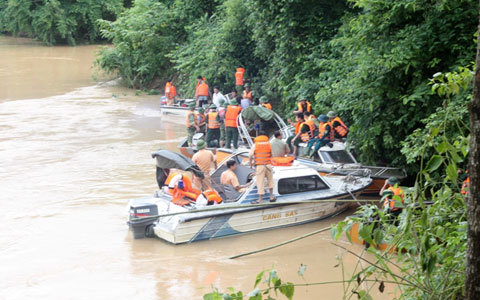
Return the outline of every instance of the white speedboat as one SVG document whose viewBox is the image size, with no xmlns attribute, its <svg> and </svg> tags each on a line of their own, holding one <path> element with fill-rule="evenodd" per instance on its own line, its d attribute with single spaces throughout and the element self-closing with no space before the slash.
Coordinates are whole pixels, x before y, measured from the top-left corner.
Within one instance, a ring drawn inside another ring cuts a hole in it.
<svg viewBox="0 0 480 300">
<path fill-rule="evenodd" d="M 164 115 L 169 115 L 186 117 L 187 113 L 190 109 L 188 107 L 190 103 L 195 102 L 195 99 L 185 99 L 177 100 L 174 105 L 167 105 L 166 102 L 165 96 L 162 96 L 161 99 L 160 113 Z"/>
<path fill-rule="evenodd" d="M 338 176 L 332 177 L 322 177 L 316 170 L 300 164 L 290 166 L 274 167 L 274 187 L 273 192 L 277 199 L 275 203 L 270 204 L 268 190 L 264 197 L 264 204 L 252 205 L 251 202 L 258 199 L 258 194 L 254 172 L 248 165 L 248 154 L 245 150 L 232 155 L 211 174 L 213 185 L 219 193 L 223 200 L 220 204 L 209 206 L 199 206 L 195 202 L 183 207 L 172 203 L 172 196 L 164 189 L 160 189 L 153 197 L 129 200 L 129 219 L 128 223 L 133 230 L 134 238 L 151 237 L 158 237 L 173 244 L 177 244 L 204 240 L 301 224 L 326 218 L 337 214 L 348 208 L 348 203 L 334 201 L 340 199 L 352 199 L 352 194 L 358 194 L 371 183 L 371 179 L 367 177 Z M 242 186 L 251 180 L 252 184 L 240 193 L 230 186 L 221 185 L 219 181 L 221 173 L 227 169 L 226 161 L 230 159 L 235 159 L 238 163 L 236 174 Z M 152 155 L 157 158 L 157 169 L 172 168 L 175 164 L 164 157 L 165 150 L 160 150 Z M 181 154 L 174 153 L 185 161 L 190 161 L 189 165 L 179 167 L 183 169 L 198 172 L 198 167 Z M 159 187 L 164 183 L 159 182 Z"/>
</svg>

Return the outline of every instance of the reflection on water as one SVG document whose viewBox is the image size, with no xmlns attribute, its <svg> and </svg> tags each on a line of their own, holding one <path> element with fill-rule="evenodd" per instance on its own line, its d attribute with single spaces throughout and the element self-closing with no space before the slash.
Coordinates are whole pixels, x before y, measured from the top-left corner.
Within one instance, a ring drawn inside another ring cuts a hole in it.
<svg viewBox="0 0 480 300">
<path fill-rule="evenodd" d="M 273 244 L 325 227 L 343 217 L 295 227 L 191 244 L 175 246 L 154 239 L 134 240 L 126 227 L 126 202 L 131 198 L 149 195 L 155 190 L 154 163 L 149 154 L 161 147 L 173 150 L 185 133 L 182 120 L 163 118 L 158 112 L 158 96 L 134 96 L 131 91 L 107 84 L 94 85 L 90 78 L 95 46 L 73 47 L 44 47 L 28 40 L 1 37 L 0 42 L 0 189 L 2 193 L 2 220 L 0 228 L 0 299 L 54 299 L 58 298 L 85 299 L 198 299 L 213 286 L 224 288 L 231 286 L 248 292 L 252 289 L 255 275 L 264 268 L 276 267 L 282 279 L 303 283 L 296 273 L 301 263 L 309 266 L 304 278 L 309 282 L 339 280 L 343 275 L 335 257 L 343 253 L 331 243 L 330 234 L 326 232 L 274 250 L 234 260 L 226 257 Z M 296 289 L 296 299 L 342 299 L 342 285 L 326 285 Z M 350 273 L 357 261 L 347 254 L 343 260 Z M 348 246 L 359 251 L 362 247 Z"/>
</svg>

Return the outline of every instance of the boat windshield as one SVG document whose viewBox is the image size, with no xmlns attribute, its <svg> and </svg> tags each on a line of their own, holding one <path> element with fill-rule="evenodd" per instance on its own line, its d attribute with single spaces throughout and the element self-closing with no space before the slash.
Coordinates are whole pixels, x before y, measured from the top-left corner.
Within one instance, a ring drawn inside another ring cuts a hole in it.
<svg viewBox="0 0 480 300">
<path fill-rule="evenodd" d="M 310 175 L 308 176 L 304 176 L 288 178 L 283 178 L 279 180 L 278 185 L 278 190 L 279 194 L 289 194 L 303 192 L 320 190 L 329 188 L 323 180 L 319 176 L 315 175 Z"/>
<path fill-rule="evenodd" d="M 329 163 L 337 163 L 346 164 L 355 163 L 355 162 L 352 157 L 347 151 L 343 150 L 338 150 L 340 151 L 320 151 L 321 157 L 324 162 Z"/>
</svg>

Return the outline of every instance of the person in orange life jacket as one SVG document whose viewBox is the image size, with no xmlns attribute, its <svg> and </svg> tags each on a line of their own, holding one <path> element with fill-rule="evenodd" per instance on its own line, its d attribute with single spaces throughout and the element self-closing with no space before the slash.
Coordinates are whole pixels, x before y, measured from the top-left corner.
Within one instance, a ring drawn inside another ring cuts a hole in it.
<svg viewBox="0 0 480 300">
<path fill-rule="evenodd" d="M 318 134 L 317 125 L 318 127 L 318 122 L 310 112 L 306 111 L 304 114 L 305 123 L 309 126 L 310 130 L 310 137 L 311 139 L 316 137 Z"/>
<path fill-rule="evenodd" d="M 209 147 L 218 147 L 218 144 L 220 140 L 220 118 L 217 112 L 216 111 L 216 105 L 212 103 L 209 112 L 206 117 L 207 131 L 206 140 L 208 148 Z"/>
<path fill-rule="evenodd" d="M 259 100 L 260 101 L 260 105 L 270 110 L 272 110 L 272 106 L 269 102 L 268 98 L 265 96 L 261 96 Z"/>
<path fill-rule="evenodd" d="M 327 116 L 322 114 L 323 115 L 320 115 L 318 119 L 320 123 L 319 122 L 318 138 L 310 139 L 307 145 L 308 150 L 306 156 L 311 157 L 316 153 L 317 153 L 320 148 L 328 144 L 332 140 L 330 139 L 331 135 L 330 133 L 331 131 L 331 127 Z M 313 146 L 314 146 L 314 148 L 312 154 L 310 154 Z"/>
<path fill-rule="evenodd" d="M 294 111 L 294 114 L 303 113 L 304 113 L 307 111 L 311 113 L 312 111 L 311 105 L 310 102 L 307 101 L 305 96 L 301 96 L 299 101 L 298 102 L 296 111 Z"/>
<path fill-rule="evenodd" d="M 196 116 L 197 118 L 197 123 L 199 128 L 198 132 L 200 132 L 204 134 L 206 133 L 206 120 L 205 109 L 202 107 L 200 107 Z"/>
<path fill-rule="evenodd" d="M 174 85 L 173 84 L 173 79 L 169 79 L 171 80 L 168 80 L 165 86 L 165 96 L 167 100 L 167 105 L 173 105 L 175 101 L 175 98 L 177 95 L 176 89 Z"/>
<path fill-rule="evenodd" d="M 245 89 L 242 94 L 241 101 L 240 99 L 240 104 L 243 110 L 249 106 L 252 105 L 253 101 L 253 94 L 248 83 L 246 84 L 245 85 Z"/>
<path fill-rule="evenodd" d="M 297 113 L 296 116 L 295 132 L 295 136 L 291 136 L 287 139 L 287 143 L 290 147 L 290 149 L 293 143 L 294 155 L 297 156 L 299 144 L 303 142 L 308 142 L 310 138 L 310 127 L 305 123 L 304 116 L 302 113 Z"/>
<path fill-rule="evenodd" d="M 211 188 L 211 183 L 210 172 L 217 168 L 215 156 L 212 152 L 206 149 L 206 142 L 203 140 L 199 140 L 197 143 L 197 151 L 192 157 L 192 161 L 201 169 L 204 174 L 205 178 L 203 180 L 195 175 L 194 178 L 193 183 L 196 188 L 200 188 L 209 189 Z"/>
<path fill-rule="evenodd" d="M 232 160 L 227 161 L 227 167 L 228 169 L 226 171 L 222 172 L 220 179 L 220 183 L 223 185 L 231 185 L 238 192 L 242 192 L 246 189 L 245 188 L 252 184 L 251 183 L 251 182 L 244 185 L 240 185 L 238 179 L 237 174 L 236 176 L 235 171 L 237 168 L 237 163 L 235 160 L 231 159 Z"/>
<path fill-rule="evenodd" d="M 233 142 L 233 146 L 236 150 L 238 147 L 238 130 L 236 121 L 241 109 L 236 99 L 233 99 L 227 107 L 225 114 L 226 139 L 225 148 L 230 149 L 232 141 Z"/>
<path fill-rule="evenodd" d="M 200 107 L 201 107 L 208 104 L 208 99 L 211 94 L 209 90 L 209 87 L 205 80 L 202 80 L 198 86 L 196 91 L 197 97 L 196 102 L 197 100 L 197 106 Z"/>
<path fill-rule="evenodd" d="M 327 113 L 327 117 L 329 117 L 332 129 L 333 129 L 331 133 L 332 134 L 334 139 L 342 139 L 347 137 L 349 130 L 348 128 L 338 116 L 334 111 L 330 111 Z"/>
<path fill-rule="evenodd" d="M 188 110 L 186 118 L 187 136 L 187 142 L 190 148 L 192 146 L 193 138 L 194 135 L 196 131 L 200 131 L 200 128 L 197 121 L 196 114 L 194 111 L 195 109 L 195 103 L 191 103 L 189 107 L 189 112 Z"/>
<path fill-rule="evenodd" d="M 226 107 L 229 105 L 222 99 L 220 99 L 219 104 L 220 102 L 220 106 L 218 110 L 218 114 L 220 127 L 220 147 L 223 147 L 225 144 L 225 135 L 226 137 L 225 128 L 225 119 Z"/>
<path fill-rule="evenodd" d="M 198 76 L 197 79 L 197 81 L 195 93 L 195 99 L 197 99 L 198 95 L 198 87 L 201 83 L 203 81 L 201 80 L 206 81 L 205 77 L 201 76 Z"/>
<path fill-rule="evenodd" d="M 254 139 L 254 145 L 251 149 L 249 154 L 249 158 L 250 168 L 253 168 L 253 165 L 255 165 L 256 175 L 256 182 L 258 190 L 259 198 L 257 201 L 252 201 L 252 203 L 261 203 L 263 199 L 265 192 L 264 188 L 265 178 L 267 179 L 267 185 L 269 190 L 270 196 L 270 202 L 275 202 L 276 200 L 273 194 L 274 181 L 273 180 L 273 171 L 271 163 L 272 154 L 271 151 L 271 146 L 268 138 L 263 131 L 259 133 L 261 134 Z"/>
<path fill-rule="evenodd" d="M 400 181 L 395 177 L 391 177 L 386 180 L 384 185 L 381 189 L 379 193 L 382 197 L 384 201 L 383 205 L 386 212 L 392 216 L 392 222 L 399 223 L 395 220 L 402 211 L 402 206 L 404 202 L 404 194 L 402 189 L 398 186 Z"/>
</svg>

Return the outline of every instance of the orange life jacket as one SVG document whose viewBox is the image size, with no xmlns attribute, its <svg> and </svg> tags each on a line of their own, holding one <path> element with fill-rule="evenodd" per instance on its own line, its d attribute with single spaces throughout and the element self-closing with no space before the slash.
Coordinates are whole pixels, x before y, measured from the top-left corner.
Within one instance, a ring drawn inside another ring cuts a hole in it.
<svg viewBox="0 0 480 300">
<path fill-rule="evenodd" d="M 232 127 L 237 128 L 237 125 L 236 120 L 241 110 L 241 107 L 237 105 L 228 105 L 226 110 L 225 117 L 225 126 L 228 127 Z"/>
<path fill-rule="evenodd" d="M 209 202 L 215 202 L 218 204 L 222 202 L 223 200 L 218 193 L 218 192 L 212 189 L 209 189 L 204 192 L 203 193 L 203 194 L 208 201 Z"/>
<path fill-rule="evenodd" d="M 311 112 L 311 106 L 310 102 L 306 101 L 306 111 Z M 302 104 L 299 102 L 297 106 L 298 109 L 297 110 L 301 112 L 305 112 L 304 111 Z"/>
<path fill-rule="evenodd" d="M 310 131 L 303 133 L 300 134 L 300 138 L 302 142 L 306 142 L 310 140 Z M 304 122 L 300 124 L 300 131 L 301 133 L 301 129 L 303 125 L 307 125 L 309 128 L 310 130 L 310 126 L 305 122 Z"/>
<path fill-rule="evenodd" d="M 384 201 L 384 207 L 386 208 L 390 208 L 393 212 L 401 208 L 395 206 L 395 199 L 391 198 L 387 196 Z M 394 196 L 399 196 L 401 199 L 402 205 L 404 202 L 404 197 L 403 190 L 399 187 L 389 187 L 388 190 L 392 191 Z"/>
<path fill-rule="evenodd" d="M 245 100 L 246 98 L 250 100 L 252 100 L 252 93 L 250 90 L 247 94 L 246 90 L 244 90 L 242 96 Z"/>
<path fill-rule="evenodd" d="M 209 86 L 205 83 L 201 83 L 198 87 L 198 91 L 197 96 L 209 96 Z"/>
<path fill-rule="evenodd" d="M 327 122 L 322 122 L 319 126 L 319 131 L 318 138 L 322 138 L 324 136 L 326 129 L 327 125 L 329 125 L 329 123 Z"/>
<path fill-rule="evenodd" d="M 211 112 L 209 113 L 208 114 L 208 128 L 211 129 L 216 129 L 220 127 L 220 125 L 217 121 L 217 112 Z"/>
<path fill-rule="evenodd" d="M 204 124 L 202 125 L 202 123 L 204 123 L 206 119 L 206 118 L 205 114 L 196 114 L 196 117 L 200 116 L 202 118 L 198 121 L 198 125 L 201 126 L 203 126 Z"/>
<path fill-rule="evenodd" d="M 296 135 L 300 132 L 301 126 L 302 123 L 297 121 L 297 123 L 295 125 L 295 135 Z"/>
<path fill-rule="evenodd" d="M 336 122 L 340 123 L 340 125 L 335 127 L 334 129 L 341 137 L 345 137 L 347 135 L 348 131 L 348 127 L 343 123 L 341 119 L 337 116 L 331 122 L 332 126 L 334 122 Z"/>
<path fill-rule="evenodd" d="M 172 98 L 178 95 L 177 94 L 176 88 L 172 83 L 170 87 L 170 93 L 169 91 L 170 98 Z"/>
<path fill-rule="evenodd" d="M 242 85 L 244 84 L 244 80 L 243 78 L 245 70 L 244 68 L 237 68 L 237 70 L 235 74 L 236 85 Z"/>
<path fill-rule="evenodd" d="M 186 117 L 186 124 L 187 128 L 189 128 L 193 126 L 195 126 L 193 125 L 198 123 L 197 122 L 197 115 L 196 113 L 192 111 L 188 111 Z M 189 119 L 190 115 L 192 115 L 193 113 L 194 118 L 194 124 L 193 124 L 191 123 Z"/>
<path fill-rule="evenodd" d="M 167 82 L 165 86 L 165 96 L 166 98 L 170 98 L 169 93 L 170 95 L 170 89 L 171 85 L 170 82 Z"/>
<path fill-rule="evenodd" d="M 269 103 L 262 103 L 261 105 L 266 108 L 270 110 L 272 110 L 272 105 Z"/>
<path fill-rule="evenodd" d="M 184 185 L 184 189 L 187 190 L 192 190 L 192 183 L 189 177 L 185 175 L 182 175 L 182 180 Z M 173 178 L 182 173 L 174 172 L 170 172 L 170 173 L 165 182 L 164 185 L 168 186 Z M 170 188 L 169 186 L 169 192 L 172 194 L 173 188 Z"/>
<path fill-rule="evenodd" d="M 294 157 L 290 156 L 286 156 L 288 157 L 272 157 L 271 162 L 273 166 L 291 166 L 294 160 Z"/>
<path fill-rule="evenodd" d="M 463 182 L 461 190 L 461 194 L 465 195 L 469 193 L 468 192 L 470 187 L 470 177 L 468 176 Z"/>
<path fill-rule="evenodd" d="M 255 145 L 254 155 L 255 165 L 266 165 L 271 163 L 272 152 L 271 151 L 271 146 L 268 137 L 264 135 L 260 135 L 262 136 L 259 136 L 254 139 Z"/>
<path fill-rule="evenodd" d="M 306 123 L 309 127 L 310 131 L 310 137 L 312 138 L 314 137 L 314 133 L 316 128 L 315 122 L 311 119 L 309 119 L 305 121 L 305 125 Z"/>
</svg>

